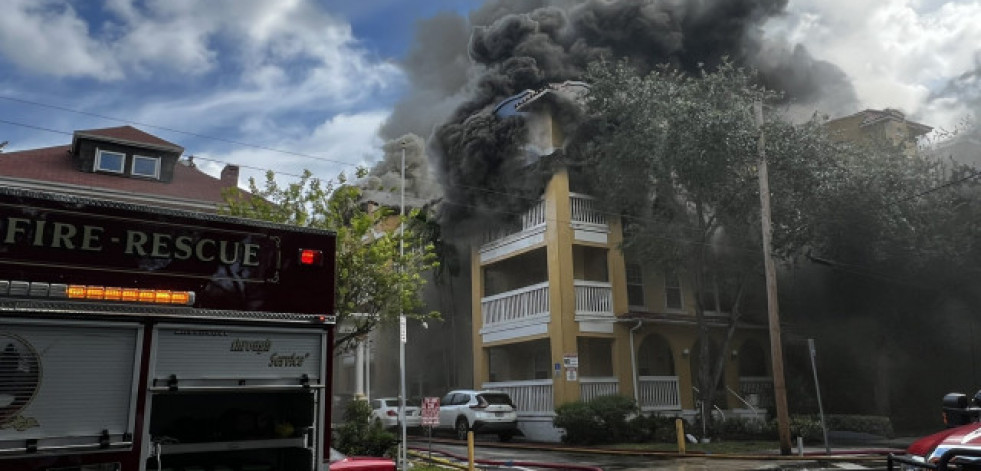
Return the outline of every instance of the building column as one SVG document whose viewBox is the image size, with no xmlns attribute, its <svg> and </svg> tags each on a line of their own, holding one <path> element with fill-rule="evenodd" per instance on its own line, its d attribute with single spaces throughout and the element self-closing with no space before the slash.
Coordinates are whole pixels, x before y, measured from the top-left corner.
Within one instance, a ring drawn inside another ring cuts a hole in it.
<svg viewBox="0 0 981 471">
<path fill-rule="evenodd" d="M 619 218 L 611 216 L 608 219 L 609 232 L 608 237 L 608 270 L 612 291 L 612 304 L 614 315 L 618 317 L 629 313 L 626 279 L 626 263 L 625 258 L 620 248 L 623 238 L 622 229 Z M 636 323 L 618 323 L 614 324 L 614 347 L 613 357 L 614 375 L 618 378 L 619 394 L 629 397 L 635 397 L 633 362 L 635 353 L 630 350 L 630 341 L 631 329 L 636 328 Z M 640 331 L 636 331 L 634 348 L 638 348 L 639 336 Z"/>
<path fill-rule="evenodd" d="M 481 389 L 483 384 L 489 381 L 489 364 L 486 351 L 484 347 L 480 331 L 483 326 L 483 319 L 481 301 L 484 291 L 482 271 L 480 260 L 479 245 L 475 244 L 471 249 L 471 267 L 472 293 L 471 300 L 472 324 L 473 372 L 473 389 Z"/>
<path fill-rule="evenodd" d="M 360 399 L 365 399 L 365 374 L 365 340 L 359 340 L 356 345 L 355 358 L 355 398 Z"/>
<path fill-rule="evenodd" d="M 546 206 L 546 229 L 545 234 L 548 269 L 550 321 L 548 329 L 549 333 L 552 362 L 562 364 L 565 354 L 578 355 L 577 340 L 579 329 L 575 319 L 575 301 L 573 248 L 574 236 L 571 225 L 571 209 L 568 170 L 563 168 L 555 172 L 546 188 L 544 197 Z M 575 380 L 568 380 L 568 369 L 563 365 L 561 374 L 553 377 L 553 397 L 555 406 L 580 399 L 580 384 L 578 380 L 578 370 Z"/>
</svg>

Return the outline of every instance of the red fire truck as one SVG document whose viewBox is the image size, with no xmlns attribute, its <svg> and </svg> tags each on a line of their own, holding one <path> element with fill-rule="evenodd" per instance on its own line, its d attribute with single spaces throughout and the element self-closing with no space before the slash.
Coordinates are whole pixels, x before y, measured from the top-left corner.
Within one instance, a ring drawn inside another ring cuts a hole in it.
<svg viewBox="0 0 981 471">
<path fill-rule="evenodd" d="M 964 471 L 981 470 L 981 390 L 971 398 L 962 393 L 950 393 L 944 396 L 942 403 L 942 417 L 947 428 L 917 440 L 908 447 L 905 454 L 897 456 L 890 455 L 888 461 L 888 470 L 916 471 L 924 469 L 932 469 L 944 471 L 952 469 Z"/>
<path fill-rule="evenodd" d="M 333 338 L 335 236 L 330 232 L 213 215 L 0 188 L 0 469 L 7 471 L 283 471 L 327 469 L 330 452 L 330 348 Z"/>
</svg>

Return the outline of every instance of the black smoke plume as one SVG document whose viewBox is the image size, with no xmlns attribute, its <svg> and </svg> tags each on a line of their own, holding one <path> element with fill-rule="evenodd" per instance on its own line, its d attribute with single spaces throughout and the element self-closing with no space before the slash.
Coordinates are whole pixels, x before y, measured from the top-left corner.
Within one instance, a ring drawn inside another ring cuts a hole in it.
<svg viewBox="0 0 981 471">
<path fill-rule="evenodd" d="M 445 194 L 443 220 L 459 221 L 475 214 L 509 219 L 536 198 L 547 170 L 529 167 L 521 150 L 527 133 L 521 116 L 500 117 L 491 112 L 502 100 L 528 89 L 540 89 L 552 83 L 581 79 L 588 64 L 598 60 L 628 60 L 643 72 L 663 63 L 688 72 L 717 65 L 726 57 L 737 64 L 759 69 L 764 85 L 784 91 L 792 104 L 816 107 L 853 107 L 857 99 L 845 75 L 834 65 L 813 59 L 805 49 L 764 35 L 763 27 L 768 20 L 783 14 L 788 0 L 500 0 L 488 2 L 470 16 L 469 21 L 448 14 L 421 24 L 416 43 L 405 65 L 414 92 L 399 104 L 382 133 L 389 138 L 407 131 L 429 137 L 429 152 L 438 170 Z"/>
</svg>

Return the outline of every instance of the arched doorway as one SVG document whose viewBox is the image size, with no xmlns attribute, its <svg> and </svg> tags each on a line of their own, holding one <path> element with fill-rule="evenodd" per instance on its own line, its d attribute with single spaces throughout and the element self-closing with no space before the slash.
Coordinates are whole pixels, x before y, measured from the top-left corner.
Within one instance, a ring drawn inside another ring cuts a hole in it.
<svg viewBox="0 0 981 471">
<path fill-rule="evenodd" d="M 765 350 L 756 340 L 748 340 L 742 344 L 738 351 L 739 361 L 739 375 L 742 377 L 763 377 L 768 376 Z"/>
<path fill-rule="evenodd" d="M 643 338 L 639 346 L 636 357 L 637 361 L 637 381 L 639 406 L 644 410 L 677 410 L 681 408 L 679 384 L 675 369 L 674 356 L 669 342 L 662 336 L 658 334 L 650 334 Z"/>
<path fill-rule="evenodd" d="M 773 406 L 773 397 L 772 380 L 769 372 L 766 351 L 760 343 L 752 338 L 742 344 L 738 350 L 739 394 L 753 406 L 768 408 Z"/>
</svg>

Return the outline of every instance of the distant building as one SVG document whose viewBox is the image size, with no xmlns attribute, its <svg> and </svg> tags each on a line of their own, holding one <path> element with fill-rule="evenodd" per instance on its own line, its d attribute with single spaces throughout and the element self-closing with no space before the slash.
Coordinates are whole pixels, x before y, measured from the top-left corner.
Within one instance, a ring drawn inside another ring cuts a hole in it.
<svg viewBox="0 0 981 471">
<path fill-rule="evenodd" d="M 75 131 L 71 144 L 67 145 L 0 153 L 0 185 L 46 192 L 66 193 L 78 196 L 110 199 L 124 202 L 144 204 L 196 211 L 215 212 L 219 206 L 224 204 L 222 193 L 226 188 L 238 188 L 239 166 L 228 165 L 222 170 L 220 179 L 207 175 L 195 167 L 192 160 L 180 160 L 184 149 L 180 146 L 130 126 Z"/>
<path fill-rule="evenodd" d="M 833 137 L 841 141 L 871 145 L 884 143 L 901 148 L 909 155 L 916 154 L 920 138 L 932 131 L 932 127 L 919 123 L 907 120 L 901 111 L 888 108 L 883 110 L 867 109 L 845 117 L 830 120 L 826 125 L 832 132 Z"/>
<path fill-rule="evenodd" d="M 978 167 L 981 166 L 981 129 L 975 129 L 973 132 L 963 133 L 956 135 L 938 142 L 927 150 L 927 154 L 938 159 L 950 159 L 953 163 Z"/>
</svg>

